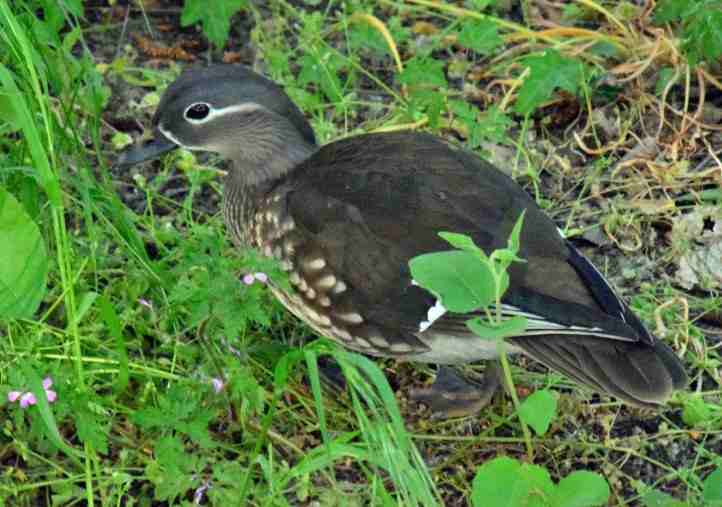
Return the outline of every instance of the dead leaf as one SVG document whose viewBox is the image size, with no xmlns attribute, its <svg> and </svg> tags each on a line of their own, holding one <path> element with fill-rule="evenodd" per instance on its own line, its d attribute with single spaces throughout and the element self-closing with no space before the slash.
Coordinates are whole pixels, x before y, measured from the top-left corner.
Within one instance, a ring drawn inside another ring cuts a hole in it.
<svg viewBox="0 0 722 507">
<path fill-rule="evenodd" d="M 433 24 L 429 22 L 423 21 L 418 21 L 413 25 L 412 30 L 413 34 L 424 35 L 432 35 L 437 33 L 439 29 Z"/>
<path fill-rule="evenodd" d="M 223 57 L 223 62 L 226 63 L 241 63 L 241 53 L 236 51 L 225 51 Z"/>
<path fill-rule="evenodd" d="M 636 208 L 646 215 L 658 215 L 668 211 L 674 210 L 676 206 L 674 201 L 670 199 L 641 199 L 632 201 L 632 207 Z"/>
<path fill-rule="evenodd" d="M 722 209 L 712 206 L 700 206 L 692 212 L 682 216 L 673 223 L 672 238 L 674 244 L 685 246 L 683 251 L 678 261 L 678 267 L 675 278 L 680 285 L 689 290 L 696 286 L 706 290 L 710 290 L 722 288 Z"/>
<path fill-rule="evenodd" d="M 186 51 L 179 45 L 172 47 L 168 47 L 162 46 L 151 40 L 138 34 L 131 34 L 133 38 L 136 42 L 140 50 L 148 56 L 157 59 L 168 59 L 184 61 L 191 61 L 196 60 L 194 56 Z"/>
</svg>

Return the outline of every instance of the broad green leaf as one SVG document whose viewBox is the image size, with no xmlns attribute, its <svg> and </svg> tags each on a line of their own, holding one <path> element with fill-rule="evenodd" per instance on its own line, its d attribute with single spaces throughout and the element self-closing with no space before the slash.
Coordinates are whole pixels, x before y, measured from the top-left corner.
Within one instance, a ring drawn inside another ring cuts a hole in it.
<svg viewBox="0 0 722 507">
<path fill-rule="evenodd" d="M 482 145 L 484 140 L 489 140 L 498 143 L 510 143 L 509 139 L 506 134 L 507 129 L 512 125 L 511 119 L 502 112 L 497 106 L 493 106 L 486 110 L 482 113 L 479 108 L 462 100 L 452 99 L 448 101 L 448 108 L 455 116 L 457 121 L 460 121 L 467 128 L 467 137 L 466 144 L 472 148 L 476 148 Z"/>
<path fill-rule="evenodd" d="M 701 426 L 711 422 L 713 418 L 711 407 L 699 396 L 691 396 L 685 400 L 682 416 L 683 421 L 690 426 Z"/>
<path fill-rule="evenodd" d="M 231 17 L 246 6 L 248 0 L 217 0 L 213 2 L 213 8 L 210 8 L 208 2 L 203 0 L 186 0 L 181 15 L 181 26 L 187 26 L 199 22 L 201 23 L 203 32 L 214 45 L 219 48 L 224 47 L 229 34 Z"/>
<path fill-rule="evenodd" d="M 439 232 L 439 236 L 441 237 L 451 245 L 460 250 L 466 251 L 470 253 L 478 255 L 481 259 L 485 259 L 486 255 L 474 242 L 469 236 L 462 234 L 450 232 Z"/>
<path fill-rule="evenodd" d="M 584 68 L 582 62 L 576 59 L 563 57 L 560 53 L 552 49 L 548 49 L 541 54 L 529 56 L 522 61 L 529 69 L 529 74 L 520 88 L 515 107 L 518 112 L 525 115 L 530 113 L 544 102 L 551 98 L 555 89 L 560 88 L 575 95 L 584 76 Z"/>
<path fill-rule="evenodd" d="M 298 84 L 304 86 L 309 83 L 317 84 L 321 90 L 330 102 L 339 103 L 343 102 L 343 92 L 344 88 L 339 77 L 345 66 L 345 61 L 332 52 L 324 50 L 321 54 L 312 53 L 306 54 L 299 59 L 299 64 L 302 66 L 298 76 Z"/>
<path fill-rule="evenodd" d="M 477 256 L 466 251 L 457 250 L 425 254 L 411 259 L 409 264 L 413 279 L 421 286 L 439 297 L 443 305 L 447 310 L 458 313 L 466 313 L 489 305 L 495 298 L 495 292 L 493 276 L 488 266 L 480 261 Z"/>
<path fill-rule="evenodd" d="M 600 475 L 596 473 L 585 471 L 576 471 L 561 480 L 555 489 L 550 504 L 556 507 L 591 507 L 607 505 L 610 492 L 609 487 L 605 479 Z"/>
<path fill-rule="evenodd" d="M 45 293 L 48 264 L 45 246 L 38 227 L 31 219 L 12 194 L 0 186 L 0 318 L 30 318 L 37 309 Z"/>
<path fill-rule="evenodd" d="M 655 22 L 662 23 L 679 20 L 688 16 L 695 11 L 695 7 L 699 0 L 661 0 L 656 6 L 654 14 Z"/>
<path fill-rule="evenodd" d="M 549 505 L 547 498 L 552 494 L 554 486 L 546 469 L 535 465 L 524 464 L 507 457 L 499 457 L 488 462 L 480 467 L 473 481 L 471 501 L 473 507 L 540 507 Z"/>
<path fill-rule="evenodd" d="M 707 476 L 703 483 L 703 498 L 707 507 L 719 506 L 722 505 L 722 468 L 718 468 Z"/>
<path fill-rule="evenodd" d="M 556 417 L 557 401 L 550 391 L 545 389 L 534 392 L 521 403 L 519 410 L 519 416 L 527 425 L 531 426 L 538 435 L 544 435 L 548 430 L 550 423 Z"/>
<path fill-rule="evenodd" d="M 509 337 L 521 335 L 527 326 L 527 319 L 524 317 L 515 317 L 508 319 L 497 325 L 495 325 L 479 317 L 465 321 L 467 326 L 473 333 L 482 338 L 489 340 L 498 340 Z"/>
<path fill-rule="evenodd" d="M 698 15 L 694 16 L 685 24 L 682 48 L 686 54 L 691 65 L 695 66 L 703 61 L 713 62 L 722 56 L 722 6 L 717 2 L 717 6 L 708 8 L 700 8 Z"/>
<path fill-rule="evenodd" d="M 467 19 L 462 20 L 461 29 L 458 38 L 459 44 L 480 54 L 484 55 L 488 54 L 497 47 L 502 44 L 503 40 L 498 34 L 497 25 L 490 20 L 486 19 L 482 20 L 465 18 Z"/>
<path fill-rule="evenodd" d="M 681 40 L 681 47 L 691 65 L 695 66 L 703 61 L 711 62 L 722 56 L 722 2 L 718 0 L 661 0 L 655 10 L 655 19 L 656 23 L 680 22 Z"/>
<path fill-rule="evenodd" d="M 446 87 L 447 83 L 444 71 L 444 62 L 430 57 L 418 56 L 406 62 L 404 70 L 397 76 L 399 83 L 413 86 L 417 86 L 422 84 L 431 86 Z"/>
<path fill-rule="evenodd" d="M 493 142 L 509 144 L 510 141 L 506 131 L 513 125 L 513 121 L 496 105 L 494 105 L 484 111 L 474 127 L 474 134 L 481 139 L 487 139 Z"/>
<path fill-rule="evenodd" d="M 424 113 L 428 119 L 429 125 L 433 128 L 438 127 L 442 112 L 445 108 L 446 97 L 444 93 L 428 88 L 419 88 L 409 87 L 408 113 L 409 117 L 415 120 L 423 119 Z"/>
</svg>

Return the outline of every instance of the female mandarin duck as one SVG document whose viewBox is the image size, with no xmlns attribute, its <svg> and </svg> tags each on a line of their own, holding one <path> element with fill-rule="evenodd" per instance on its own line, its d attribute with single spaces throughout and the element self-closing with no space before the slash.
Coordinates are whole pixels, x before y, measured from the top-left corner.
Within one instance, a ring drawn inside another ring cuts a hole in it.
<svg viewBox="0 0 722 507">
<path fill-rule="evenodd" d="M 529 326 L 522 334 L 506 339 L 509 353 L 523 353 L 597 391 L 606 392 L 634 406 L 657 407 L 688 382 L 682 364 L 669 347 L 651 335 L 595 267 L 562 237 L 555 225 L 513 180 L 474 154 L 425 133 L 408 132 L 359 135 L 319 147 L 308 121 L 277 84 L 242 66 L 216 65 L 187 70 L 166 90 L 153 119 L 155 140 L 121 155 L 120 165 L 133 165 L 176 148 L 216 152 L 234 163 L 224 183 L 224 218 L 233 240 L 240 246 L 252 247 L 280 262 L 294 288 L 291 292 L 272 287 L 275 296 L 292 312 L 319 333 L 353 350 L 372 355 L 448 365 L 495 359 L 497 352 L 495 345 L 472 334 L 464 324 L 470 315 L 445 313 L 429 324 L 429 310 L 437 305 L 434 296 L 412 282 L 407 262 L 416 255 L 449 249 L 437 232 L 448 231 L 466 234 L 487 252 L 503 247 L 518 217 L 525 210 L 519 256 L 527 261 L 510 267 L 510 286 L 502 301 L 504 316 L 524 315 Z M 484 384 L 472 386 L 442 366 L 431 389 L 417 390 L 413 396 L 448 416 L 472 413 L 487 403 L 500 383 L 496 360 L 486 370 Z"/>
</svg>

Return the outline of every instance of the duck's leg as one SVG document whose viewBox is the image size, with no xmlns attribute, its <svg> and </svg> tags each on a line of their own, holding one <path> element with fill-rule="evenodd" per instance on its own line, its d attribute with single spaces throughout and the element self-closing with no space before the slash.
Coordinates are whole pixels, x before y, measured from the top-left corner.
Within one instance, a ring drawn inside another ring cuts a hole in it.
<svg viewBox="0 0 722 507">
<path fill-rule="evenodd" d="M 476 415 L 484 406 L 488 405 L 501 384 L 502 374 L 500 365 L 498 361 L 491 361 L 487 364 L 481 384 L 472 383 L 459 375 L 453 368 L 446 366 L 440 366 L 434 382 L 429 388 L 415 389 L 409 393 L 409 399 L 426 404 L 432 411 L 435 418 L 446 418 Z"/>
</svg>

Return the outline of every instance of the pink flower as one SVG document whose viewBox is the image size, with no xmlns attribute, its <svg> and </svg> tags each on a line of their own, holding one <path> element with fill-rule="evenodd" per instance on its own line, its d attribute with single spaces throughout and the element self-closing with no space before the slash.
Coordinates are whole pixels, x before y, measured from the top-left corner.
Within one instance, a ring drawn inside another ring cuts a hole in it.
<svg viewBox="0 0 722 507">
<path fill-rule="evenodd" d="M 213 377 L 211 380 L 211 383 L 214 391 L 216 394 L 220 393 L 223 389 L 225 384 L 224 383 L 222 379 Z"/>
<path fill-rule="evenodd" d="M 200 487 L 195 490 L 194 495 L 194 505 L 200 505 L 202 501 L 206 491 L 212 487 L 209 479 L 203 483 Z"/>
<path fill-rule="evenodd" d="M 57 393 L 53 390 L 49 389 L 53 384 L 51 377 L 46 377 L 42 382 L 43 388 L 45 391 L 46 397 L 49 403 L 53 403 L 57 398 Z"/>
<path fill-rule="evenodd" d="M 268 279 L 268 275 L 263 272 L 258 272 L 254 273 L 249 273 L 243 276 L 242 280 L 245 285 L 250 285 L 257 281 L 261 283 L 267 283 Z"/>
<path fill-rule="evenodd" d="M 25 392 L 20 398 L 20 399 L 19 403 L 21 408 L 27 408 L 28 406 L 35 405 L 37 400 L 36 399 L 35 395 L 31 392 Z"/>
<path fill-rule="evenodd" d="M 7 396 L 8 401 L 12 403 L 19 400 L 20 407 L 24 409 L 37 403 L 37 400 L 35 396 L 32 392 L 10 391 Z M 57 393 L 49 388 L 53 385 L 52 377 L 47 377 L 43 379 L 42 384 L 47 399 L 50 404 L 57 400 Z"/>
<path fill-rule="evenodd" d="M 146 307 L 147 308 L 152 311 L 153 310 L 153 306 L 151 302 L 142 298 L 139 298 L 138 301 L 139 304 Z"/>
</svg>

